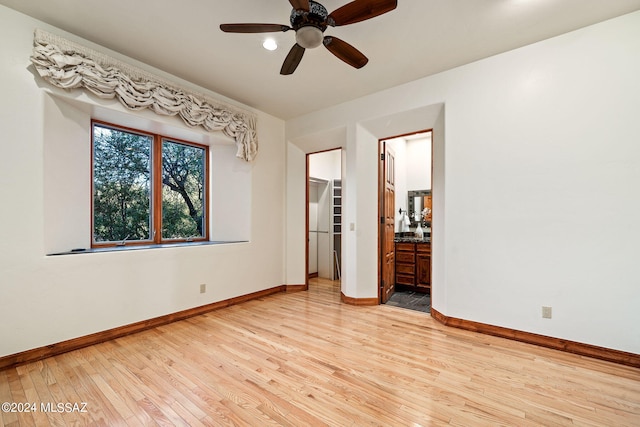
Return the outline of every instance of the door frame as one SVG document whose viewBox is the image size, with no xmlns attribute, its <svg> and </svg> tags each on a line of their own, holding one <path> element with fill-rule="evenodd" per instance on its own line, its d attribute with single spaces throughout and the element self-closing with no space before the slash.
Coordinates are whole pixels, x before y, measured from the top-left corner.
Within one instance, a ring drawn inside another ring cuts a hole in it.
<svg viewBox="0 0 640 427">
<path fill-rule="evenodd" d="M 430 167 L 432 200 L 433 202 L 433 156 L 434 146 L 433 142 L 434 136 L 434 129 L 430 128 L 382 138 L 378 140 L 378 155 L 376 160 L 378 163 L 378 301 L 381 305 L 382 297 L 382 265 L 384 261 L 383 251 L 384 249 L 383 242 L 384 234 L 383 225 L 380 219 L 384 214 L 384 180 L 385 180 L 383 163 L 380 159 L 385 152 L 385 145 L 387 140 L 405 137 L 423 133 L 431 132 L 431 158 Z M 430 266 L 430 277 L 432 277 L 433 259 Z M 434 291 L 432 283 L 431 290 L 431 301 L 433 301 L 433 293 Z M 432 204 L 432 226 L 433 220 L 434 210 Z M 433 227 L 432 227 L 431 236 L 433 239 Z M 433 257 L 433 250 L 431 255 Z"/>
<path fill-rule="evenodd" d="M 310 229 L 309 224 L 309 202 L 310 198 L 309 191 L 309 181 L 310 177 L 309 162 L 310 156 L 313 155 L 333 151 L 339 151 L 341 154 L 341 175 L 340 179 L 343 180 L 342 173 L 342 147 L 333 148 L 307 153 L 305 157 L 305 287 L 308 291 L 309 283 L 309 233 Z M 342 266 L 342 259 L 340 259 L 340 266 Z"/>
</svg>

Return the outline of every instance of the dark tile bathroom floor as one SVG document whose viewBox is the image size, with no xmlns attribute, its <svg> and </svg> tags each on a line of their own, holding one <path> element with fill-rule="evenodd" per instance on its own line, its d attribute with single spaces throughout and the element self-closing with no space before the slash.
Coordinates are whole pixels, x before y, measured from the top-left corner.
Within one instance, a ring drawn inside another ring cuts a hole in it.
<svg viewBox="0 0 640 427">
<path fill-rule="evenodd" d="M 399 307 L 430 313 L 430 305 L 431 299 L 429 294 L 426 294 L 403 290 L 396 290 L 387 302 L 386 304 Z"/>
</svg>

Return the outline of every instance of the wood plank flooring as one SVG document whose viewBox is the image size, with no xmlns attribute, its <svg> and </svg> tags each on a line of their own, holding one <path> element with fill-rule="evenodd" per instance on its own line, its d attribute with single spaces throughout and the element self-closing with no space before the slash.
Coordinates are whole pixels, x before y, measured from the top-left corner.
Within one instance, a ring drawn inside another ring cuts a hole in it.
<svg viewBox="0 0 640 427">
<path fill-rule="evenodd" d="M 506 425 L 511 426 L 640 426 L 640 370 L 499 338 L 441 326 L 425 313 L 389 306 L 359 307 L 341 304 L 338 284 L 320 279 L 311 282 L 309 291 L 273 295 L 37 362 L 0 372 L 0 402 L 24 403 L 35 404 L 30 412 L 0 412 L 1 426 L 140 426 L 144 425 L 217 426 L 422 426 L 433 425 L 480 426 Z"/>
</svg>

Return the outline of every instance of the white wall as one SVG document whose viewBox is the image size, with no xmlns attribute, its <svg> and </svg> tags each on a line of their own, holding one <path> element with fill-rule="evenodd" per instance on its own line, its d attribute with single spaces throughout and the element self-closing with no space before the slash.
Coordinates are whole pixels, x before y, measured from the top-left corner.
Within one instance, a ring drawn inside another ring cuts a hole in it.
<svg viewBox="0 0 640 427">
<path fill-rule="evenodd" d="M 87 229 L 87 219 L 70 212 L 68 217 L 58 213 L 53 218 L 45 207 L 52 205 L 50 189 L 58 184 L 45 180 L 52 174 L 68 179 L 87 181 L 73 190 L 88 193 L 88 160 L 78 168 L 71 152 L 67 149 L 58 155 L 70 155 L 68 171 L 45 167 L 45 158 L 53 156 L 54 146 L 48 144 L 48 131 L 58 128 L 70 131 L 69 135 L 78 145 L 85 134 L 83 112 L 55 115 L 47 84 L 34 75 L 29 62 L 34 28 L 39 27 L 74 40 L 199 91 L 208 92 L 146 66 L 0 6 L 0 67 L 4 76 L 0 81 L 0 127 L 3 131 L 0 147 L 0 310 L 0 356 L 11 354 L 186 309 L 285 284 L 284 268 L 285 172 L 282 167 L 285 157 L 284 122 L 258 111 L 258 133 L 260 152 L 254 163 L 237 167 L 250 168 L 250 211 L 241 226 L 250 229 L 250 242 L 238 244 L 173 248 L 46 257 L 48 241 L 65 241 L 54 224 L 59 220 L 60 230 L 75 222 L 79 228 Z M 91 100 L 76 93 L 51 90 L 59 97 L 69 97 L 82 103 L 94 103 L 104 109 L 119 109 L 112 102 Z M 159 122 L 189 131 L 177 118 L 159 118 Z M 134 115 L 146 119 L 159 117 L 147 111 Z M 207 283 L 207 293 L 199 294 L 200 283 Z M 73 201 L 76 195 L 70 193 L 67 200 Z M 214 98 L 225 99 L 216 94 L 209 93 Z"/>
<path fill-rule="evenodd" d="M 309 185 L 309 231 L 318 231 L 318 196 L 319 192 L 318 183 L 314 182 L 310 182 Z"/>
<path fill-rule="evenodd" d="M 378 139 L 441 125 L 445 128 L 434 131 L 433 232 L 433 308 L 446 315 L 640 354 L 640 334 L 632 325 L 640 325 L 640 282 L 637 273 L 640 197 L 640 129 L 637 125 L 640 108 L 640 11 L 605 22 L 286 122 L 287 139 L 294 143 L 331 129 L 346 128 L 347 196 L 357 198 L 346 203 L 346 221 L 356 221 L 356 232 L 376 234 L 376 226 L 365 219 L 376 210 L 377 197 L 371 195 L 377 176 L 375 153 Z M 362 298 L 375 294 L 376 281 L 369 278 L 377 268 L 374 240 L 360 235 L 351 241 L 344 267 L 359 274 L 345 275 L 347 295 Z M 541 319 L 541 305 L 553 306 L 553 320 Z M 289 226 L 288 234 L 305 232 Z"/>
<path fill-rule="evenodd" d="M 430 139 L 422 139 L 420 140 L 408 140 L 406 146 L 406 167 L 407 173 L 406 184 L 408 191 L 423 190 L 431 189 L 431 143 Z"/>
<path fill-rule="evenodd" d="M 309 158 L 309 176 L 311 177 L 323 179 L 328 181 L 341 178 L 341 152 L 338 148 L 337 150 L 326 151 L 312 154 Z"/>
<path fill-rule="evenodd" d="M 308 211 L 309 237 L 308 246 L 309 246 L 308 267 L 309 274 L 318 272 L 318 213 L 319 209 L 318 196 L 319 190 L 317 182 L 309 182 L 308 195 L 309 202 Z"/>
<path fill-rule="evenodd" d="M 407 165 L 407 141 L 402 138 L 395 138 L 385 142 L 387 147 L 391 148 L 394 154 L 395 170 L 395 180 L 394 184 L 395 198 L 395 232 L 402 232 L 402 223 L 401 221 L 404 213 L 408 208 L 408 200 L 407 177 L 408 170 Z M 400 208 L 403 212 L 403 215 L 399 214 Z"/>
<path fill-rule="evenodd" d="M 306 187 L 307 183 L 306 168 L 306 154 L 293 144 L 288 143 L 286 153 L 286 224 L 285 265 L 286 283 L 290 285 L 300 285 L 306 283 L 306 238 Z"/>
</svg>

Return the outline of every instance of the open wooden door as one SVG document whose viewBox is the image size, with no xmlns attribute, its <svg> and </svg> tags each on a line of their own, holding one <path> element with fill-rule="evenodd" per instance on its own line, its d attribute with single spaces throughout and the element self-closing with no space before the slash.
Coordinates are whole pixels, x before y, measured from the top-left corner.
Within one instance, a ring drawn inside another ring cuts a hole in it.
<svg viewBox="0 0 640 427">
<path fill-rule="evenodd" d="M 386 303 L 394 291 L 395 281 L 395 245 L 394 241 L 395 231 L 395 159 L 393 151 L 383 142 L 380 168 L 382 183 L 381 217 L 381 274 L 380 293 L 381 303 Z"/>
</svg>

